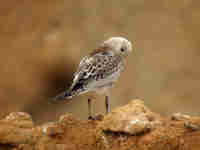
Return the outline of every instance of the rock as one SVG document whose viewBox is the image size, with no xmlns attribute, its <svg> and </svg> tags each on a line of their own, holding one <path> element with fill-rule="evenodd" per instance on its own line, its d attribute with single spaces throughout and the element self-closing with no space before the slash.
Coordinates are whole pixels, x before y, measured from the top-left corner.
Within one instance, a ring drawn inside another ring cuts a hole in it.
<svg viewBox="0 0 200 150">
<path fill-rule="evenodd" d="M 43 133 L 48 136 L 52 136 L 64 133 L 63 129 L 56 124 L 57 123 L 51 122 L 53 123 L 49 122 L 51 123 L 47 123 L 41 126 L 42 133 Z"/>
<path fill-rule="evenodd" d="M 182 121 L 187 120 L 191 118 L 189 115 L 187 115 L 180 113 L 174 113 L 173 115 L 172 113 L 171 120 L 180 121 Z"/>
<path fill-rule="evenodd" d="M 25 150 L 73 150 L 77 149 L 86 150 L 90 149 L 95 150 L 148 150 L 156 150 L 167 149 L 174 150 L 178 148 L 183 149 L 199 150 L 200 144 L 200 117 L 196 116 L 196 117 L 179 114 L 174 115 L 173 119 L 164 117 L 152 112 L 147 108 L 146 108 L 141 100 L 134 100 L 128 104 L 120 107 L 104 117 L 100 117 L 100 119 L 86 121 L 77 119 L 69 114 L 62 115 L 58 121 L 47 123 L 41 125 L 27 126 L 27 122 L 31 123 L 32 121 L 30 115 L 21 112 L 9 114 L 6 118 L 0 120 L 0 149 Z M 139 134 L 141 136 L 131 136 Z M 101 132 L 103 128 L 105 132 Z M 146 133 L 147 131 L 151 132 Z"/>
<path fill-rule="evenodd" d="M 192 131 L 196 131 L 200 130 L 200 125 L 196 123 L 191 121 L 188 121 L 184 123 L 184 127 L 187 129 L 191 130 Z"/>
<path fill-rule="evenodd" d="M 133 135 L 144 133 L 152 129 L 154 125 L 154 121 L 156 125 L 160 120 L 155 120 L 156 115 L 147 108 L 144 105 L 143 101 L 139 100 L 133 100 L 133 101 L 126 105 L 116 109 L 106 116 L 102 122 L 102 129 L 105 131 L 117 132 L 122 133 L 120 132 L 125 133 Z"/>
<path fill-rule="evenodd" d="M 69 123 L 73 122 L 73 120 L 74 120 L 72 115 L 68 113 L 65 114 L 59 117 L 58 123 L 62 125 L 71 124 Z"/>
<path fill-rule="evenodd" d="M 27 113 L 23 112 L 13 112 L 11 113 L 2 120 L 6 122 L 11 122 L 12 124 L 18 126 L 16 127 L 26 128 L 30 128 L 34 126 L 31 116 Z"/>
<path fill-rule="evenodd" d="M 199 117 L 196 117 L 187 115 L 180 113 L 176 113 L 171 116 L 171 120 L 178 121 L 183 121 L 184 123 L 184 127 L 189 130 L 191 131 L 195 131 L 200 130 L 200 128 Z"/>
</svg>

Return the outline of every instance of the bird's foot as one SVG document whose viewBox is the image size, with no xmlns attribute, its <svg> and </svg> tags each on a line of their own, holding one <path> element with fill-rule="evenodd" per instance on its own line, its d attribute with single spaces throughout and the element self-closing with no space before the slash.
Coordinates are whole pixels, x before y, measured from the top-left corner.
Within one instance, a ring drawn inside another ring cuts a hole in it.
<svg viewBox="0 0 200 150">
<path fill-rule="evenodd" d="M 95 118 L 91 116 L 90 117 L 89 115 L 88 120 L 95 120 Z"/>
<path fill-rule="evenodd" d="M 94 116 L 90 116 L 89 115 L 88 120 L 101 121 L 103 120 L 104 116 L 105 115 L 99 114 L 97 115 L 93 117 Z"/>
</svg>

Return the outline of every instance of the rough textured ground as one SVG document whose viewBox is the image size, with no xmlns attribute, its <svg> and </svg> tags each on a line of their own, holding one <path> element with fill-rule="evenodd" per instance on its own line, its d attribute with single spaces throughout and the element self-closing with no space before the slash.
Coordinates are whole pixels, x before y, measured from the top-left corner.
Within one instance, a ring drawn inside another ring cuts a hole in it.
<svg viewBox="0 0 200 150">
<path fill-rule="evenodd" d="M 107 150 L 105 149 L 114 150 L 200 150 L 200 117 L 192 117 L 178 113 L 168 118 L 163 117 L 157 114 L 152 112 L 145 106 L 141 100 L 135 100 L 124 106 L 118 108 L 111 113 L 100 120 L 96 120 L 82 121 L 74 118 L 72 115 L 68 114 L 62 116 L 55 122 L 50 122 L 39 126 L 35 126 L 30 115 L 22 112 L 16 112 L 10 114 L 2 120 L 0 120 L 0 150 L 49 150 Z M 150 126 L 143 126 L 145 122 Z"/>
<path fill-rule="evenodd" d="M 68 87 L 71 82 L 72 75 L 79 63 L 80 59 L 93 50 L 102 41 L 112 36 L 125 36 L 131 41 L 136 41 L 136 55 L 129 56 L 126 65 L 127 67 L 120 78 L 120 82 L 115 86 L 112 92 L 112 108 L 128 103 L 131 98 L 140 98 L 145 100 L 146 105 L 155 111 L 163 114 L 168 115 L 174 112 L 186 112 L 192 115 L 199 115 L 200 111 L 199 107 L 200 103 L 199 99 L 200 95 L 200 70 L 198 66 L 200 65 L 200 41 L 199 43 L 200 35 L 200 1 L 196 0 L 128 0 L 124 1 L 108 0 L 93 1 L 89 0 L 8 0 L 1 2 L 0 9 L 0 84 L 0 118 L 11 112 L 18 111 L 24 111 L 30 113 L 35 122 L 42 123 L 53 120 L 65 112 L 71 112 L 82 119 L 87 119 L 87 95 L 72 98 L 74 103 L 67 105 L 60 104 L 56 105 L 48 105 L 47 99 L 52 97 L 61 92 L 63 88 Z M 104 104 L 102 97 L 96 96 L 96 112 L 100 113 L 104 111 Z"/>
</svg>

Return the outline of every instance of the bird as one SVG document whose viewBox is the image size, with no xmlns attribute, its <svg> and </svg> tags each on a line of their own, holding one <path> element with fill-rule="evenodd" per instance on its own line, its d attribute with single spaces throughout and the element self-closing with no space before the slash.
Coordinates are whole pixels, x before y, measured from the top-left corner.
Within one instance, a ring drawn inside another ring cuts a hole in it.
<svg viewBox="0 0 200 150">
<path fill-rule="evenodd" d="M 76 96 L 89 92 L 94 92 L 105 95 L 105 100 L 106 114 L 110 113 L 109 112 L 109 104 L 110 90 L 119 78 L 120 74 L 124 69 L 124 61 L 128 55 L 132 52 L 132 43 L 125 38 L 123 37 L 110 37 L 110 38 L 101 43 L 97 48 L 92 51 L 89 55 L 82 58 L 74 74 L 72 83 L 70 87 L 70 88 L 59 94 L 55 97 L 55 101 L 60 101 L 70 99 L 75 96 Z M 88 110 L 89 114 L 88 118 L 90 119 L 94 117 L 92 117 L 91 108 L 91 100 L 92 99 L 88 98 Z"/>
</svg>

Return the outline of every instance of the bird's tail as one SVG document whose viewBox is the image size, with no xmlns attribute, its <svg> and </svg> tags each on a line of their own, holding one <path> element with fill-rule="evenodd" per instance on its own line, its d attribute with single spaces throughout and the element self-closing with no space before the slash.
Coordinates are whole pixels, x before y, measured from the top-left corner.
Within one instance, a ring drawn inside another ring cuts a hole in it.
<svg viewBox="0 0 200 150">
<path fill-rule="evenodd" d="M 66 91 L 64 92 L 59 94 L 55 97 L 57 101 L 58 100 L 71 99 L 72 97 L 71 91 Z"/>
<path fill-rule="evenodd" d="M 73 96 L 80 95 L 87 92 L 89 90 L 86 90 L 82 88 L 81 88 L 80 84 L 75 85 L 73 88 L 70 88 L 66 91 L 59 94 L 52 100 L 55 102 L 62 101 L 71 99 Z"/>
<path fill-rule="evenodd" d="M 72 94 L 71 90 L 66 90 L 68 91 L 65 91 L 59 94 L 55 97 L 53 99 L 54 102 L 62 101 L 71 99 L 72 98 Z"/>
</svg>

